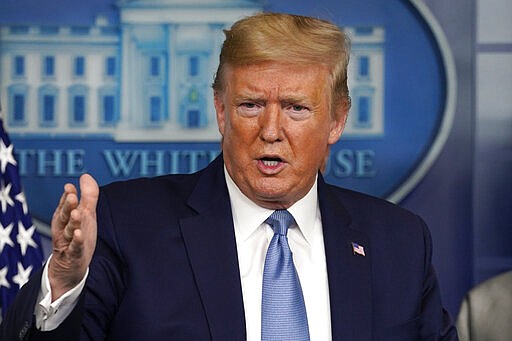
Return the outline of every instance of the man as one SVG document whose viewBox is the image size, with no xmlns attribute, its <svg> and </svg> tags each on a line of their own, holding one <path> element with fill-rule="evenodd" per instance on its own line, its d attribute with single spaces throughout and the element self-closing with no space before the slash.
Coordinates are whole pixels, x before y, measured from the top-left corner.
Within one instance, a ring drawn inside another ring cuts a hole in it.
<svg viewBox="0 0 512 341">
<path fill-rule="evenodd" d="M 431 240 L 427 228 L 419 217 L 384 201 L 326 184 L 319 172 L 331 145 L 337 142 L 343 130 L 350 105 L 347 82 L 348 44 L 344 35 L 335 25 L 318 19 L 282 14 L 261 14 L 238 21 L 227 31 L 213 88 L 219 130 L 222 136 L 222 154 L 204 170 L 192 175 L 174 175 L 110 184 L 99 191 L 96 182 L 87 174 L 80 179 L 81 199 L 73 185 L 67 185 L 52 220 L 53 253 L 41 277 L 32 279 L 21 292 L 4 325 L 3 335 L 19 335 L 45 339 L 59 338 L 103 340 L 384 340 L 456 340 L 456 332 L 441 304 L 439 289 L 431 261 Z M 294 252 L 290 269 L 290 287 L 275 283 L 281 279 L 281 270 L 269 269 L 274 247 L 281 247 L 275 254 Z M 296 306 L 293 314 L 282 308 L 290 303 Z"/>
<path fill-rule="evenodd" d="M 469 290 L 461 304 L 456 323 L 460 340 L 467 341 L 483 341 L 487 340 L 500 341 L 510 340 L 512 333 L 512 271 L 507 271 L 488 279 Z"/>
</svg>

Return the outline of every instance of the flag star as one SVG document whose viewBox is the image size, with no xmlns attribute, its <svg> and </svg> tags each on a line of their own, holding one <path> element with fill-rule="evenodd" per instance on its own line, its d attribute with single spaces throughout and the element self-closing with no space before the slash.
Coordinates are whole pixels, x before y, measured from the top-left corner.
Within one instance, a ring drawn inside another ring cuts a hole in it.
<svg viewBox="0 0 512 341">
<path fill-rule="evenodd" d="M 28 213 L 28 206 L 27 204 L 25 195 L 23 191 L 20 192 L 20 193 L 15 196 L 15 199 L 19 201 L 22 204 L 23 212 L 26 216 Z"/>
<path fill-rule="evenodd" d="M 0 287 L 5 286 L 3 287 L 10 288 L 10 285 L 7 279 L 8 266 L 3 267 L 5 268 L 0 269 Z"/>
<path fill-rule="evenodd" d="M 12 223 L 5 227 L 1 224 L 0 225 L 0 253 L 2 253 L 3 249 L 6 244 L 11 245 L 9 246 L 14 247 L 14 244 L 10 236 L 13 227 Z"/>
<path fill-rule="evenodd" d="M 14 160 L 13 151 L 13 144 L 8 145 L 7 147 L 2 139 L 0 142 L 0 165 L 2 173 L 4 173 L 8 163 L 12 163 L 10 164 L 15 165 L 17 164 L 15 158 Z"/>
<path fill-rule="evenodd" d="M 2 213 L 6 213 L 7 205 L 14 206 L 14 202 L 10 196 L 10 191 L 12 186 L 9 182 L 6 187 L 2 186 L 0 190 L 0 202 L 2 210 Z"/>
<path fill-rule="evenodd" d="M 18 284 L 20 288 L 27 282 L 28 282 L 30 274 L 33 268 L 32 264 L 25 269 L 22 264 L 23 263 L 19 262 L 17 263 L 18 273 L 12 278 L 12 282 Z"/>
<path fill-rule="evenodd" d="M 33 225 L 27 230 L 24 226 L 22 222 L 20 222 L 22 221 L 18 222 L 18 229 L 17 242 L 19 243 L 21 250 L 22 255 L 25 256 L 28 245 L 37 249 L 37 245 L 32 238 L 33 235 L 35 231 L 35 226 Z"/>
</svg>

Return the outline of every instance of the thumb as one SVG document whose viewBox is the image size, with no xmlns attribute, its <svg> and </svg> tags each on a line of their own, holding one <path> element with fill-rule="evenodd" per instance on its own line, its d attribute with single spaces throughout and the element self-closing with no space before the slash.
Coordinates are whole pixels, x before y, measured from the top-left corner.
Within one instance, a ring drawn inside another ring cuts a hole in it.
<svg viewBox="0 0 512 341">
<path fill-rule="evenodd" d="M 90 211 L 95 211 L 98 199 L 99 193 L 99 188 L 97 183 L 91 175 L 87 174 L 83 174 L 80 178 L 80 192 L 81 196 L 79 204 L 79 208 L 84 208 Z"/>
</svg>

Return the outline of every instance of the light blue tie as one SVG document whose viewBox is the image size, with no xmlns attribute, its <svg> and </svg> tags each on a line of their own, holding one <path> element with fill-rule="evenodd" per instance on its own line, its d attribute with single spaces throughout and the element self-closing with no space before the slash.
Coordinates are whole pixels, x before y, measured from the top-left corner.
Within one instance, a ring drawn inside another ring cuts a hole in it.
<svg viewBox="0 0 512 341">
<path fill-rule="evenodd" d="M 264 268 L 263 277 L 262 300 L 262 318 L 261 341 L 305 341 L 309 340 L 308 324 L 304 300 L 300 283 L 293 261 L 286 234 L 289 226 L 295 221 L 292 215 L 286 210 L 277 210 L 265 221 L 274 229 L 274 234 L 267 251 Z"/>
</svg>

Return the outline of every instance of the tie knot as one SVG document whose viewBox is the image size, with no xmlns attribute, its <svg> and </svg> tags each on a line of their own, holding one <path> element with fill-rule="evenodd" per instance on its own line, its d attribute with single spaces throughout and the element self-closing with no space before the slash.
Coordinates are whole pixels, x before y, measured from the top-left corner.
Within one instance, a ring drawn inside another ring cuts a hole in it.
<svg viewBox="0 0 512 341">
<path fill-rule="evenodd" d="M 269 217 L 265 222 L 270 225 L 273 229 L 274 233 L 286 236 L 288 229 L 295 221 L 291 213 L 286 210 L 275 210 Z"/>
</svg>

